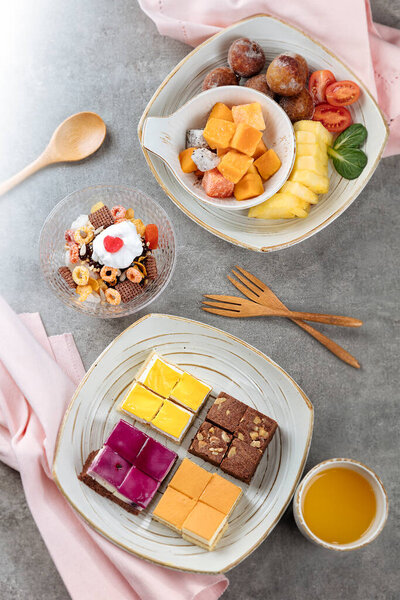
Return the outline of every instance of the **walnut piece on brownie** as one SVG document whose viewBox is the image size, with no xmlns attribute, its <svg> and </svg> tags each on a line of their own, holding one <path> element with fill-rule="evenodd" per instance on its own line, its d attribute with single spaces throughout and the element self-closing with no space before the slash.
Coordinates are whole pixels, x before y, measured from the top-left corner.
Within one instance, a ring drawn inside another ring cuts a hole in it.
<svg viewBox="0 0 400 600">
<path fill-rule="evenodd" d="M 194 437 L 188 450 L 192 454 L 207 461 L 215 466 L 219 466 L 226 453 L 228 446 L 232 439 L 232 435 L 220 428 L 206 421 L 202 423 L 202 424 Z"/>
<path fill-rule="evenodd" d="M 249 406 L 245 412 L 234 434 L 239 440 L 243 441 L 253 447 L 258 448 L 264 451 L 272 439 L 278 426 L 278 424 L 273 419 Z"/>
<path fill-rule="evenodd" d="M 216 425 L 225 429 L 231 433 L 235 431 L 238 426 L 240 421 L 244 414 L 247 406 L 238 400 L 224 392 L 220 392 L 214 403 L 210 408 L 207 414 L 206 419 Z"/>
<path fill-rule="evenodd" d="M 235 438 L 229 448 L 229 449 L 220 466 L 221 469 L 228 474 L 246 483 L 250 483 L 250 482 L 261 459 L 263 454 L 261 450 L 251 446 L 240 440 Z"/>
<path fill-rule="evenodd" d="M 128 302 L 138 295 L 144 291 L 141 285 L 137 283 L 133 283 L 127 279 L 122 282 L 120 282 L 114 287 L 119 293 L 121 297 L 121 301 L 125 303 Z"/>
<path fill-rule="evenodd" d="M 89 215 L 89 219 L 95 230 L 101 227 L 107 228 L 113 224 L 114 220 L 110 211 L 107 206 L 103 206 L 97 210 Z"/>
</svg>

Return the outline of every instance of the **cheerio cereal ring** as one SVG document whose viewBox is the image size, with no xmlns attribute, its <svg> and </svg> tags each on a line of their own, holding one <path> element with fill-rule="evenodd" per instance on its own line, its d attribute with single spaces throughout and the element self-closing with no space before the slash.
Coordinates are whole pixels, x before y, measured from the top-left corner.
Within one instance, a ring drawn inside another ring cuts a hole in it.
<svg viewBox="0 0 400 600">
<path fill-rule="evenodd" d="M 106 266 L 103 266 L 100 272 L 100 277 L 105 281 L 110 283 L 115 281 L 117 276 L 118 270 L 115 268 L 110 267 Z"/>
<path fill-rule="evenodd" d="M 110 212 L 115 221 L 120 219 L 124 219 L 126 215 L 126 210 L 124 207 L 120 205 L 115 205 L 117 206 L 112 207 Z"/>
<path fill-rule="evenodd" d="M 94 238 L 94 234 L 93 229 L 87 226 L 83 226 L 76 230 L 74 236 L 75 242 L 81 245 L 84 244 L 90 243 L 93 239 Z"/>
<path fill-rule="evenodd" d="M 70 245 L 69 252 L 69 262 L 73 264 L 78 262 L 80 258 L 79 255 L 79 246 L 75 243 L 74 243 Z"/>
<path fill-rule="evenodd" d="M 134 209 L 132 208 L 130 208 L 126 210 L 125 218 L 129 220 L 134 218 Z"/>
<path fill-rule="evenodd" d="M 84 285 L 82 286 L 77 286 L 76 291 L 76 292 L 79 296 L 79 300 L 80 302 L 84 302 L 93 291 L 91 286 L 89 285 Z"/>
<path fill-rule="evenodd" d="M 104 205 L 101 201 L 99 202 L 98 202 L 91 207 L 90 213 L 92 214 L 104 206 Z"/>
<path fill-rule="evenodd" d="M 75 267 L 73 271 L 72 272 L 72 276 L 75 283 L 79 286 L 85 286 L 88 284 L 89 280 L 89 270 L 84 266 L 80 265 L 80 266 Z"/>
<path fill-rule="evenodd" d="M 142 219 L 133 219 L 131 222 L 135 225 L 137 232 L 140 236 L 144 236 L 145 230 L 145 226 L 141 220 Z"/>
<path fill-rule="evenodd" d="M 119 305 L 121 301 L 121 297 L 120 293 L 116 290 L 112 288 L 108 288 L 105 292 L 105 297 L 107 302 L 113 305 Z"/>
<path fill-rule="evenodd" d="M 143 275 L 139 270 L 137 267 L 130 267 L 126 272 L 127 279 L 130 281 L 134 283 L 138 283 L 143 279 Z"/>
<path fill-rule="evenodd" d="M 93 288 L 91 289 L 95 292 L 98 292 L 100 288 L 100 282 L 98 282 L 103 280 L 100 280 L 89 277 L 88 284 Z"/>
</svg>

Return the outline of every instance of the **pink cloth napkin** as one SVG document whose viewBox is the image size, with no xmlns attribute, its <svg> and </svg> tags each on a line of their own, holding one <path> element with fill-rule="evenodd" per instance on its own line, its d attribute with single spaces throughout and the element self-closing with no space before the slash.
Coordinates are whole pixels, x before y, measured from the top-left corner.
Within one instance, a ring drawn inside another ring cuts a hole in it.
<svg viewBox="0 0 400 600">
<path fill-rule="evenodd" d="M 195 46 L 228 25 L 252 15 L 263 13 L 278 17 L 298 27 L 328 47 L 353 69 L 375 97 L 386 116 L 390 131 L 390 137 L 385 149 L 384 156 L 400 153 L 400 30 L 373 23 L 369 0 L 336 0 L 332 2 L 323 2 L 316 0 L 202 0 L 195 2 L 184 0 L 138 0 L 144 12 L 155 22 L 160 34 L 172 37 L 190 45 Z"/>
<path fill-rule="evenodd" d="M 186 574 L 153 565 L 131 555 L 116 547 L 87 526 L 72 510 L 51 479 L 51 468 L 59 425 L 76 386 L 84 374 L 84 368 L 71 334 L 47 337 L 39 314 L 25 314 L 17 316 L 0 295 L 0 460 L 19 471 L 29 508 L 60 574 L 73 600 L 109 600 L 113 598 L 124 600 L 217 600 L 227 587 L 229 581 L 223 576 L 210 576 Z"/>
</svg>

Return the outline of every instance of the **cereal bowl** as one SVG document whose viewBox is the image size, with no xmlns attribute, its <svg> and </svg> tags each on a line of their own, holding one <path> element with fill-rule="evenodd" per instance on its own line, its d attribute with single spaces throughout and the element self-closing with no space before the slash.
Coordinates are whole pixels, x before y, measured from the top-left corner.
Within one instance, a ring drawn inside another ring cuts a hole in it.
<svg viewBox="0 0 400 600">
<path fill-rule="evenodd" d="M 90 316 L 102 318 L 112 318 L 126 316 L 143 309 L 159 296 L 169 282 L 174 268 L 176 252 L 174 230 L 168 216 L 158 203 L 140 191 L 125 186 L 103 185 L 96 185 L 72 192 L 56 205 L 47 218 L 42 228 L 39 245 L 40 265 L 45 281 L 58 298 L 68 306 Z M 157 225 L 159 234 L 158 247 L 153 253 L 156 260 L 158 274 L 156 278 L 148 283 L 141 293 L 133 298 L 129 302 L 112 305 L 104 302 L 89 300 L 82 302 L 75 290 L 70 288 L 58 272 L 59 268 L 65 265 L 65 248 L 64 234 L 80 214 L 90 214 L 91 207 L 101 201 L 111 207 L 120 205 L 134 208 L 135 216 L 145 223 L 153 223 Z"/>
<path fill-rule="evenodd" d="M 265 201 L 275 194 L 282 186 L 288 178 L 295 159 L 295 142 L 294 131 L 289 118 L 280 106 L 273 100 L 264 94 L 250 88 L 239 86 L 224 86 L 210 89 L 199 94 L 190 100 L 175 112 L 167 117 L 148 117 L 143 123 L 142 143 L 145 148 L 163 160 L 168 166 L 182 187 L 198 200 L 221 209 L 240 210 L 252 207 Z M 264 192 L 258 196 L 247 200 L 238 201 L 233 198 L 213 198 L 207 195 L 193 173 L 184 173 L 181 168 L 179 160 L 179 154 L 185 147 L 186 131 L 190 129 L 200 129 L 204 128 L 208 115 L 213 107 L 218 101 L 230 106 L 258 102 L 261 107 L 266 126 L 262 139 L 268 148 L 274 148 L 281 161 L 281 166 L 277 172 L 264 183 Z"/>
</svg>

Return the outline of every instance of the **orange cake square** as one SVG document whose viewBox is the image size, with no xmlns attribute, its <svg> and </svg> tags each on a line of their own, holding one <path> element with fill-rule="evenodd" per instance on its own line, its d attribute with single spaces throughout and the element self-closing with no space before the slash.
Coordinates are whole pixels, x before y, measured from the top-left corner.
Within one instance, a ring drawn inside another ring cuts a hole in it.
<svg viewBox="0 0 400 600">
<path fill-rule="evenodd" d="M 170 487 L 168 487 L 155 508 L 152 514 L 153 518 L 173 529 L 180 532 L 183 524 L 189 514 L 193 509 L 197 501 Z"/>
<path fill-rule="evenodd" d="M 214 508 L 227 515 L 231 512 L 242 494 L 241 488 L 218 474 L 214 473 L 211 479 L 204 490 L 199 499 L 201 502 L 205 503 Z"/>
<path fill-rule="evenodd" d="M 207 471 L 190 460 L 185 458 L 177 470 L 169 485 L 176 490 L 190 497 L 191 498 L 198 499 L 211 478 L 211 474 Z"/>
<path fill-rule="evenodd" d="M 189 514 L 182 526 L 182 536 L 189 541 L 191 541 L 209 550 L 213 549 L 219 539 L 223 533 L 227 524 L 227 519 L 225 514 L 202 502 L 198 502 L 194 508 Z"/>
</svg>

